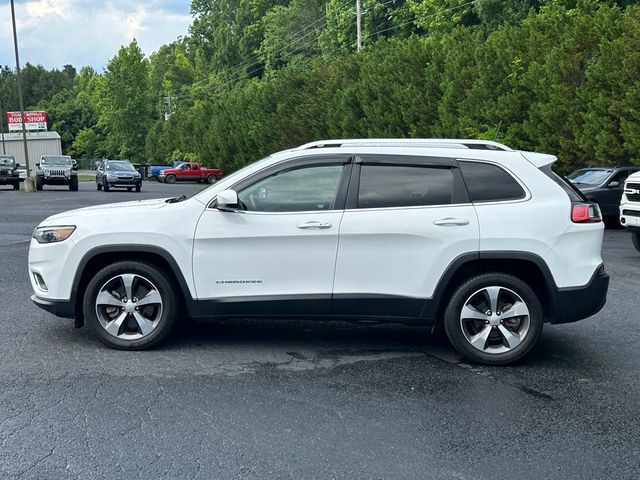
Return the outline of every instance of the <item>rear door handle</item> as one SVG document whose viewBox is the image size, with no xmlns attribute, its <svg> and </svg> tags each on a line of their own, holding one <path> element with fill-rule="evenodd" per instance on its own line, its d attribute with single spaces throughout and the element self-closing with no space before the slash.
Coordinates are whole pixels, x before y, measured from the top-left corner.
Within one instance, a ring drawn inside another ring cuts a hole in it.
<svg viewBox="0 0 640 480">
<path fill-rule="evenodd" d="M 298 225 L 297 228 L 302 229 L 326 229 L 331 228 L 332 225 L 329 223 L 317 221 L 309 221 Z"/>
<path fill-rule="evenodd" d="M 447 217 L 433 221 L 433 224 L 437 226 L 464 226 L 470 223 L 468 219 L 456 218 Z"/>
</svg>

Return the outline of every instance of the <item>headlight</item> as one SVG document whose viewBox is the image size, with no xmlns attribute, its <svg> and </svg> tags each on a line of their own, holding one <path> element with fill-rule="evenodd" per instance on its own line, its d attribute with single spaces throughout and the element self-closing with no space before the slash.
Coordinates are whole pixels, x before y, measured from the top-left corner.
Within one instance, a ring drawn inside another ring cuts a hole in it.
<svg viewBox="0 0 640 480">
<path fill-rule="evenodd" d="M 44 176 L 48 177 L 49 175 L 50 177 L 50 170 L 48 169 L 44 169 Z"/>
<path fill-rule="evenodd" d="M 43 244 L 60 242 L 69 238 L 76 228 L 75 226 L 55 226 L 51 227 L 39 227 L 35 229 L 33 237 L 39 243 Z"/>
<path fill-rule="evenodd" d="M 117 176 L 113 174 L 108 174 L 107 176 L 107 180 L 112 181 L 113 181 L 117 180 Z"/>
</svg>

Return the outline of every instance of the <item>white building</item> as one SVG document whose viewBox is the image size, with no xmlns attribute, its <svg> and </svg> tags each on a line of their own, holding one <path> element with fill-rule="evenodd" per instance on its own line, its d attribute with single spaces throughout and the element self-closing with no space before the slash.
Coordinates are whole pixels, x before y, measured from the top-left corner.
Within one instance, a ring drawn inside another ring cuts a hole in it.
<svg viewBox="0 0 640 480">
<path fill-rule="evenodd" d="M 36 164 L 42 155 L 62 155 L 61 138 L 57 132 L 27 132 L 27 140 L 29 160 L 32 176 L 35 172 Z M 5 133 L 4 136 L 4 154 L 15 156 L 16 162 L 26 167 L 23 143 L 22 140 L 22 131 L 15 133 Z M 3 153 L 3 148 L 1 140 L 0 143 L 0 154 Z"/>
</svg>

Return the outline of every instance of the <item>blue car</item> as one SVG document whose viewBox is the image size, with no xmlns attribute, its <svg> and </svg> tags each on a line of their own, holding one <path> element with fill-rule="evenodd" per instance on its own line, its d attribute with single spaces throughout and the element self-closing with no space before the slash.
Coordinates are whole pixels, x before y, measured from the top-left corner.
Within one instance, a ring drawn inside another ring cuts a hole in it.
<svg viewBox="0 0 640 480">
<path fill-rule="evenodd" d="M 135 188 L 136 192 L 140 192 L 142 184 L 142 176 L 133 166 L 128 160 L 105 160 L 98 168 L 96 172 L 96 186 L 97 190 L 103 190 L 107 192 L 112 188 L 125 188 L 130 192 Z"/>
</svg>

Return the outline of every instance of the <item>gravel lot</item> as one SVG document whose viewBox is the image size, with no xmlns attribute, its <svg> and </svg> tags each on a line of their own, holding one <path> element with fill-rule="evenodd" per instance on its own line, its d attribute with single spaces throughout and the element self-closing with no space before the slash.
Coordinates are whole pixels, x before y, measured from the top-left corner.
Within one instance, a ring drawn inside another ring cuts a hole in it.
<svg viewBox="0 0 640 480">
<path fill-rule="evenodd" d="M 419 328 L 296 321 L 229 321 L 213 324 L 184 326 L 175 341 L 153 352 L 111 351 L 94 339 L 86 328 L 74 330 L 70 321 L 55 318 L 30 303 L 31 288 L 26 273 L 28 241 L 35 226 L 49 214 L 93 204 L 194 193 L 203 186 L 145 183 L 141 194 L 122 192 L 96 192 L 93 182 L 82 182 L 78 193 L 53 187 L 34 195 L 0 189 L 0 440 L 0 478 L 61 479 L 211 478 L 286 479 L 430 479 L 539 479 L 596 478 L 637 479 L 640 475 L 640 294 L 640 256 L 623 230 L 606 231 L 604 251 L 606 266 L 612 277 L 607 306 L 595 317 L 572 325 L 547 326 L 537 349 L 524 362 L 512 367 L 482 367 L 464 364 L 444 339 Z"/>
</svg>

